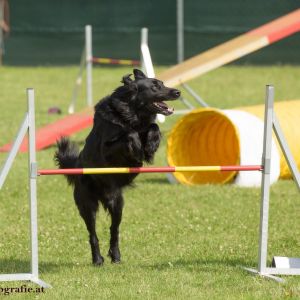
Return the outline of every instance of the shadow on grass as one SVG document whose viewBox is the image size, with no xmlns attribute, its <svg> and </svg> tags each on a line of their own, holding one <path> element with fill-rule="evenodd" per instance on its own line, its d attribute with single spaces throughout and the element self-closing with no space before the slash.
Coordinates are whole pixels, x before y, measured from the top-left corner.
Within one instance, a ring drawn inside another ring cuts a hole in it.
<svg viewBox="0 0 300 300">
<path fill-rule="evenodd" d="M 171 261 L 158 263 L 151 265 L 145 265 L 142 267 L 154 270 L 164 271 L 163 270 L 177 269 L 196 270 L 194 269 L 205 271 L 216 271 L 220 269 L 220 267 L 236 267 L 240 268 L 245 267 L 249 268 L 256 266 L 257 262 L 247 260 L 237 259 L 220 260 L 216 259 L 209 260 L 205 259 L 201 260 L 202 259 L 189 260 L 181 259 Z"/>
<path fill-rule="evenodd" d="M 22 273 L 29 273 L 31 269 L 31 267 L 30 260 L 12 259 L 0 259 L 0 274 Z M 63 268 L 71 268 L 75 266 L 75 264 L 73 263 L 43 262 L 39 262 L 39 270 L 43 273 L 52 273 L 57 272 Z"/>
<path fill-rule="evenodd" d="M 164 178 L 148 178 L 144 177 L 143 179 L 139 179 L 139 182 L 144 183 L 159 184 L 164 184 L 164 185 L 169 183 L 168 179 L 166 177 Z"/>
</svg>

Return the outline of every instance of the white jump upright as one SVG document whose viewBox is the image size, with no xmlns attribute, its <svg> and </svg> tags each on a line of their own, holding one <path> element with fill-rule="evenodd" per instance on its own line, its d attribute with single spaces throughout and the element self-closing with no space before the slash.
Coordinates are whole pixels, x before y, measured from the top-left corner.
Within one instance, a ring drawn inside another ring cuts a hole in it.
<svg viewBox="0 0 300 300">
<path fill-rule="evenodd" d="M 265 110 L 264 129 L 264 136 L 263 145 L 262 164 L 264 167 L 262 172 L 261 193 L 260 219 L 259 240 L 258 263 L 257 269 L 245 268 L 247 270 L 256 274 L 273 279 L 279 282 L 283 282 L 283 279 L 273 275 L 300 275 L 300 258 L 276 257 L 273 258 L 273 267 L 267 267 L 268 240 L 269 214 L 270 183 L 271 153 L 272 128 L 273 129 L 278 141 L 286 159 L 296 184 L 300 192 L 300 178 L 296 163 L 292 155 L 285 138 L 273 108 L 274 100 L 274 87 L 269 84 L 266 88 Z"/>
<path fill-rule="evenodd" d="M 146 73 L 147 77 L 151 78 L 155 78 L 155 74 L 153 66 L 150 52 L 148 44 L 148 28 L 142 28 L 141 31 L 141 42 L 140 46 L 141 54 L 141 62 L 142 70 Z"/>
<path fill-rule="evenodd" d="M 43 287 L 47 288 L 51 286 L 39 278 L 38 249 L 37 213 L 37 182 L 36 184 L 37 176 L 36 149 L 35 142 L 35 116 L 34 93 L 34 89 L 27 89 L 27 93 L 28 111 L 25 115 L 24 120 L 21 125 L 13 146 L 3 167 L 0 174 L 0 189 L 1 189 L 12 165 L 22 142 L 28 131 L 28 141 L 29 145 L 28 162 L 29 191 L 30 223 L 30 233 L 31 239 L 30 243 L 31 257 L 31 273 L 9 274 L 4 274 L 0 275 L 0 281 L 31 281 Z"/>
<path fill-rule="evenodd" d="M 85 45 L 82 53 L 79 70 L 74 87 L 70 104 L 68 110 L 69 114 L 75 113 L 75 106 L 77 101 L 79 89 L 82 83 L 82 79 L 84 70 L 86 71 L 86 100 L 88 108 L 93 106 L 93 89 L 92 85 L 93 79 L 93 48 L 92 25 L 85 25 Z M 155 75 L 150 52 L 148 44 L 148 28 L 142 28 L 141 31 L 140 49 L 141 53 L 141 60 L 140 62 L 142 67 L 145 71 L 146 75 L 151 78 L 155 78 Z"/>
</svg>

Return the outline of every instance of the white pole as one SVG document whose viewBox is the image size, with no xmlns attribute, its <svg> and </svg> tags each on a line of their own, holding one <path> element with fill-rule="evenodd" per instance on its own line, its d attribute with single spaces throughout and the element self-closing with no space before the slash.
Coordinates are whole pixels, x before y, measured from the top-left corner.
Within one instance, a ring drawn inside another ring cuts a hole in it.
<svg viewBox="0 0 300 300">
<path fill-rule="evenodd" d="M 34 101 L 34 89 L 27 89 L 28 109 L 28 114 L 29 124 L 28 131 L 29 154 L 29 173 L 30 211 L 30 221 L 31 243 L 31 272 L 34 278 L 38 278 L 38 249 L 37 226 L 37 195 L 36 178 L 37 180 L 36 171 L 36 161 L 35 138 L 35 119 L 34 112 L 35 114 Z"/>
<path fill-rule="evenodd" d="M 148 28 L 142 28 L 141 31 L 140 48 L 140 54 L 141 68 L 144 73 L 146 72 L 146 68 L 145 63 L 143 52 L 143 44 L 147 44 L 148 42 Z"/>
<path fill-rule="evenodd" d="M 92 63 L 93 65 L 92 59 L 93 55 L 92 54 L 92 29 L 91 25 L 86 25 L 85 28 L 85 39 L 86 59 L 86 70 L 87 98 L 87 104 L 90 108 L 93 104 L 92 85 Z"/>
<path fill-rule="evenodd" d="M 265 113 L 264 132 L 263 151 L 262 164 L 264 167 L 262 174 L 261 197 L 260 220 L 260 233 L 259 248 L 258 271 L 261 275 L 262 274 L 266 273 L 267 263 L 267 256 L 268 234 L 269 207 L 270 181 L 271 156 L 272 142 L 272 135 L 273 113 L 274 91 L 274 87 L 269 84 L 266 88 Z"/>
<path fill-rule="evenodd" d="M 278 120 L 275 113 L 274 114 L 273 128 L 279 144 L 282 151 L 285 157 L 287 163 L 292 174 L 299 191 L 300 191 L 300 175 L 298 169 L 297 164 L 291 152 L 285 137 L 281 128 Z"/>
<path fill-rule="evenodd" d="M 43 287 L 48 288 L 52 286 L 43 281 L 39 279 L 38 244 L 38 235 L 37 212 L 37 173 L 36 150 L 35 121 L 35 112 L 34 93 L 34 89 L 31 88 L 27 89 L 28 109 L 28 139 L 29 151 L 28 155 L 29 173 L 29 180 L 30 220 L 31 249 L 31 276 L 30 280 Z"/>
<path fill-rule="evenodd" d="M 148 28 L 142 28 L 141 31 L 141 47 L 140 45 L 141 51 L 141 61 L 143 72 L 144 70 L 148 78 L 154 78 L 155 76 L 155 74 L 152 62 L 151 55 L 149 50 L 148 41 Z"/>
<path fill-rule="evenodd" d="M 10 151 L 2 169 L 0 173 L 0 191 L 2 187 L 11 168 L 15 158 L 21 145 L 23 140 L 26 135 L 28 127 L 28 114 L 27 112 L 21 125 L 12 147 Z"/>
<path fill-rule="evenodd" d="M 181 63 L 184 59 L 184 0 L 177 0 L 177 63 Z"/>
</svg>

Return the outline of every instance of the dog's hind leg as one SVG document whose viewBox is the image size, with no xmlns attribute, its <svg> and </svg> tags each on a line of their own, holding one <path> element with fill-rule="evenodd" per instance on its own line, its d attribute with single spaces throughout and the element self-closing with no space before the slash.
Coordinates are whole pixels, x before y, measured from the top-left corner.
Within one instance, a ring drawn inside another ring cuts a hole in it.
<svg viewBox="0 0 300 300">
<path fill-rule="evenodd" d="M 74 193 L 74 197 L 81 216 L 86 224 L 87 229 L 89 233 L 89 240 L 91 248 L 92 256 L 92 261 L 94 265 L 101 265 L 104 263 L 104 259 L 101 254 L 100 251 L 98 239 L 96 232 L 96 214 L 98 207 L 98 201 L 96 197 L 94 197 L 89 193 L 84 191 L 85 188 L 81 186 L 79 188 L 75 186 Z"/>
<path fill-rule="evenodd" d="M 121 259 L 121 256 L 119 248 L 119 226 L 121 222 L 122 218 L 122 213 L 124 202 L 121 190 L 114 190 L 113 194 L 112 195 L 111 194 L 109 199 L 106 199 L 106 206 L 111 216 L 110 239 L 110 248 L 108 254 L 111 258 L 112 263 L 120 263 Z"/>
</svg>

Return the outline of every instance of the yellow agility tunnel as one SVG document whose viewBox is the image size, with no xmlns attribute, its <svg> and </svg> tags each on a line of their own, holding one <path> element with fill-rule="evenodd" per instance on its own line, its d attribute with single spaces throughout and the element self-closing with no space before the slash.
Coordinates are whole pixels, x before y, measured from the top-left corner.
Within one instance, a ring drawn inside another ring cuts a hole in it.
<svg viewBox="0 0 300 300">
<path fill-rule="evenodd" d="M 221 110 L 213 108 L 202 108 L 194 110 L 180 119 L 174 126 L 169 135 L 167 145 L 167 157 L 169 165 L 183 166 L 186 165 L 244 165 L 261 164 L 262 154 L 264 120 L 264 105 L 258 105 L 225 110 Z M 298 169 L 300 166 L 300 100 L 288 101 L 278 102 L 274 104 L 274 109 L 292 153 L 297 163 Z M 209 183 L 222 183 L 233 182 L 241 186 L 259 186 L 261 183 L 261 172 L 234 172 L 206 172 L 198 173 L 189 172 L 175 173 L 174 176 L 179 182 L 191 185 Z M 276 182 L 280 178 L 290 178 L 291 176 L 289 169 L 282 152 L 274 137 L 273 136 L 272 146 L 271 183 Z"/>
</svg>

